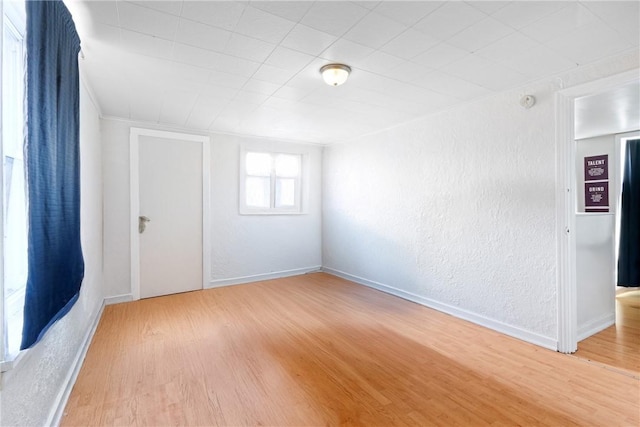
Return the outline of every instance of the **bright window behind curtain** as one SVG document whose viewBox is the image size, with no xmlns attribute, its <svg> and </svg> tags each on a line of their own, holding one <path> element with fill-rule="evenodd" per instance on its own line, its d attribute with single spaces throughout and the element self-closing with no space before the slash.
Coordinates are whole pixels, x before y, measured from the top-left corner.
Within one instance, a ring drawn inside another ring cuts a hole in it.
<svg viewBox="0 0 640 427">
<path fill-rule="evenodd" d="M 2 145 L 4 184 L 3 192 L 4 246 L 4 315 L 3 324 L 4 354 L 0 355 L 6 360 L 11 360 L 19 352 L 22 330 L 25 289 L 27 278 L 27 210 L 25 172 L 23 151 L 24 143 L 24 77 L 25 66 L 24 47 L 25 19 L 24 2 L 11 1 L 4 4 L 3 23 L 2 116 Z"/>
<path fill-rule="evenodd" d="M 26 8 L 27 86 L 27 143 L 25 148 L 28 186 L 28 275 L 25 300 L 23 333 L 21 348 L 27 348 L 39 341 L 50 326 L 69 311 L 78 297 L 84 273 L 84 264 L 80 240 L 80 175 L 79 152 L 79 81 L 78 58 L 80 43 L 71 15 L 61 0 L 48 1 L 28 1 Z"/>
</svg>

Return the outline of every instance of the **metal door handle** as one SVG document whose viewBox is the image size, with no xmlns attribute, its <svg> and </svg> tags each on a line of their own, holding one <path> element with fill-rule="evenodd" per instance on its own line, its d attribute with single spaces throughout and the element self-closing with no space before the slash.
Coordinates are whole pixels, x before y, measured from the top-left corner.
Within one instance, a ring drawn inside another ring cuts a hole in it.
<svg viewBox="0 0 640 427">
<path fill-rule="evenodd" d="M 139 233 L 141 234 L 145 231 L 146 225 L 146 223 L 151 221 L 148 217 L 144 216 L 139 216 L 139 225 L 138 230 L 139 228 Z"/>
</svg>

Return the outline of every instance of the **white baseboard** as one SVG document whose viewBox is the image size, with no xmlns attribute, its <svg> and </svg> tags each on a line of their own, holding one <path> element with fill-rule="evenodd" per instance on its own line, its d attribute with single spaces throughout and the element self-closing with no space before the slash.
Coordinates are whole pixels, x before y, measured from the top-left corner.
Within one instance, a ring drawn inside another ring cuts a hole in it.
<svg viewBox="0 0 640 427">
<path fill-rule="evenodd" d="M 615 323 L 615 313 L 610 313 L 590 321 L 583 325 L 578 326 L 577 335 L 577 342 L 581 341 L 609 327 Z"/>
<path fill-rule="evenodd" d="M 405 291 L 374 281 L 357 276 L 338 270 L 326 267 L 322 267 L 322 271 L 381 291 L 425 306 L 454 316 L 524 341 L 555 351 L 557 351 L 557 340 L 531 332 L 466 310 L 443 303 L 409 292 Z"/>
<path fill-rule="evenodd" d="M 132 294 L 121 294 L 123 295 L 118 295 L 109 297 L 105 297 L 104 301 L 104 305 L 111 305 L 121 303 L 134 301 L 133 300 Z"/>
<path fill-rule="evenodd" d="M 321 271 L 321 266 L 313 266 L 302 268 L 254 275 L 223 279 L 210 280 L 206 289 L 242 284 L 259 281 L 275 279 L 292 276 L 305 274 L 307 273 Z"/>
<path fill-rule="evenodd" d="M 81 368 L 88 349 L 96 330 L 105 306 L 104 300 L 94 318 L 92 319 L 91 326 L 87 332 L 79 349 L 73 361 L 61 388 L 55 400 L 45 426 L 59 426 L 62 417 L 71 392 Z"/>
</svg>

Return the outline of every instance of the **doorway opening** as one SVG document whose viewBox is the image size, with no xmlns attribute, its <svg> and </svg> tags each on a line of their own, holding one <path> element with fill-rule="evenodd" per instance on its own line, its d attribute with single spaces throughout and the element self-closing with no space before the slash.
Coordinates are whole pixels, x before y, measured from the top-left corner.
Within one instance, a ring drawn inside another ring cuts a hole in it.
<svg viewBox="0 0 640 427">
<path fill-rule="evenodd" d="M 618 107 L 618 114 L 613 116 L 618 120 L 613 124 L 620 125 L 615 131 L 599 132 L 586 136 L 579 134 L 579 120 L 583 117 L 588 117 L 582 123 L 600 125 L 600 115 L 581 115 L 576 100 L 600 94 L 606 94 L 611 91 L 629 84 L 639 85 L 638 70 L 633 70 L 582 85 L 559 91 L 556 96 L 556 126 L 557 149 L 556 156 L 558 176 L 557 183 L 557 244 L 558 262 L 557 266 L 558 276 L 558 351 L 564 353 L 574 353 L 578 348 L 578 312 L 581 307 L 579 303 L 581 287 L 577 285 L 579 268 L 577 257 L 578 250 L 577 241 L 578 233 L 577 196 L 578 192 L 584 192 L 584 182 L 579 183 L 582 188 L 578 188 L 576 140 L 590 136 L 621 133 L 640 128 L 639 120 L 638 91 L 631 98 L 635 105 L 628 106 L 616 101 L 602 103 Z M 610 236 L 610 256 L 607 263 L 611 271 L 607 288 L 611 296 L 610 303 L 614 307 L 615 290 L 613 286 L 614 276 L 612 266 L 615 262 L 613 248 L 615 223 L 608 217 L 611 229 Z M 590 215 L 605 215 L 609 213 L 601 211 Z M 613 308 L 611 324 L 614 322 Z M 626 117 L 631 120 L 619 120 Z"/>
<path fill-rule="evenodd" d="M 640 375 L 640 300 L 616 288 L 618 268 L 618 250 L 621 232 L 620 224 L 621 208 L 620 202 L 624 168 L 623 158 L 626 141 L 640 137 L 640 83 L 637 72 L 617 76 L 579 88 L 571 89 L 571 96 L 564 100 L 573 107 L 574 132 L 568 158 L 572 169 L 567 177 L 570 196 L 566 206 L 571 233 L 567 240 L 569 256 L 567 268 L 575 293 L 570 297 L 576 311 L 569 323 L 575 330 L 560 322 L 560 331 L 571 330 L 573 336 L 565 335 L 567 347 L 562 352 L 576 352 L 576 356 L 636 375 Z M 560 293 L 571 288 L 561 286 Z"/>
<path fill-rule="evenodd" d="M 582 162 L 581 154 L 589 144 L 600 141 L 601 145 L 597 149 L 602 150 L 608 146 L 612 157 L 609 167 L 610 197 L 608 212 L 594 217 L 592 213 L 580 213 L 585 203 L 578 202 L 577 223 L 590 223 L 590 229 L 577 236 L 577 267 L 583 271 L 577 271 L 578 285 L 578 298 L 579 328 L 577 357 L 630 373 L 633 377 L 640 375 L 640 288 L 632 286 L 637 282 L 629 283 L 626 274 L 619 276 L 620 268 L 626 261 L 620 261 L 620 257 L 625 257 L 626 253 L 620 254 L 620 241 L 629 239 L 629 232 L 625 230 L 629 213 L 623 211 L 622 194 L 624 175 L 628 168 L 625 161 L 626 153 L 625 148 L 628 142 L 640 139 L 640 131 L 612 135 L 606 135 L 577 141 L 578 163 Z M 598 315 L 593 303 L 597 299 L 605 309 L 605 314 L 611 314 L 606 323 L 595 323 L 599 327 L 583 335 L 580 330 L 580 321 L 584 322 L 586 317 Z M 604 238 L 598 236 L 598 227 L 605 230 Z M 584 262 L 589 262 L 591 269 L 584 266 Z M 613 263 L 607 264 L 607 258 L 612 259 Z M 599 271 L 605 273 L 598 276 Z M 612 311 L 607 313 L 607 307 Z"/>
</svg>

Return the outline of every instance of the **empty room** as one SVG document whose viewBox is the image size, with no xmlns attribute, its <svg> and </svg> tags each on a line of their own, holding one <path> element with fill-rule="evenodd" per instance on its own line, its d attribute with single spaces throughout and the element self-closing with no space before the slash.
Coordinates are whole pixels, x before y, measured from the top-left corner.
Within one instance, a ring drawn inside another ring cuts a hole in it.
<svg viewBox="0 0 640 427">
<path fill-rule="evenodd" d="M 640 420 L 640 1 L 186 1 L 2 0 L 2 10 L 2 196 L 0 390 L 0 426 L 214 426 L 406 426 L 454 425 L 637 426 Z"/>
</svg>

